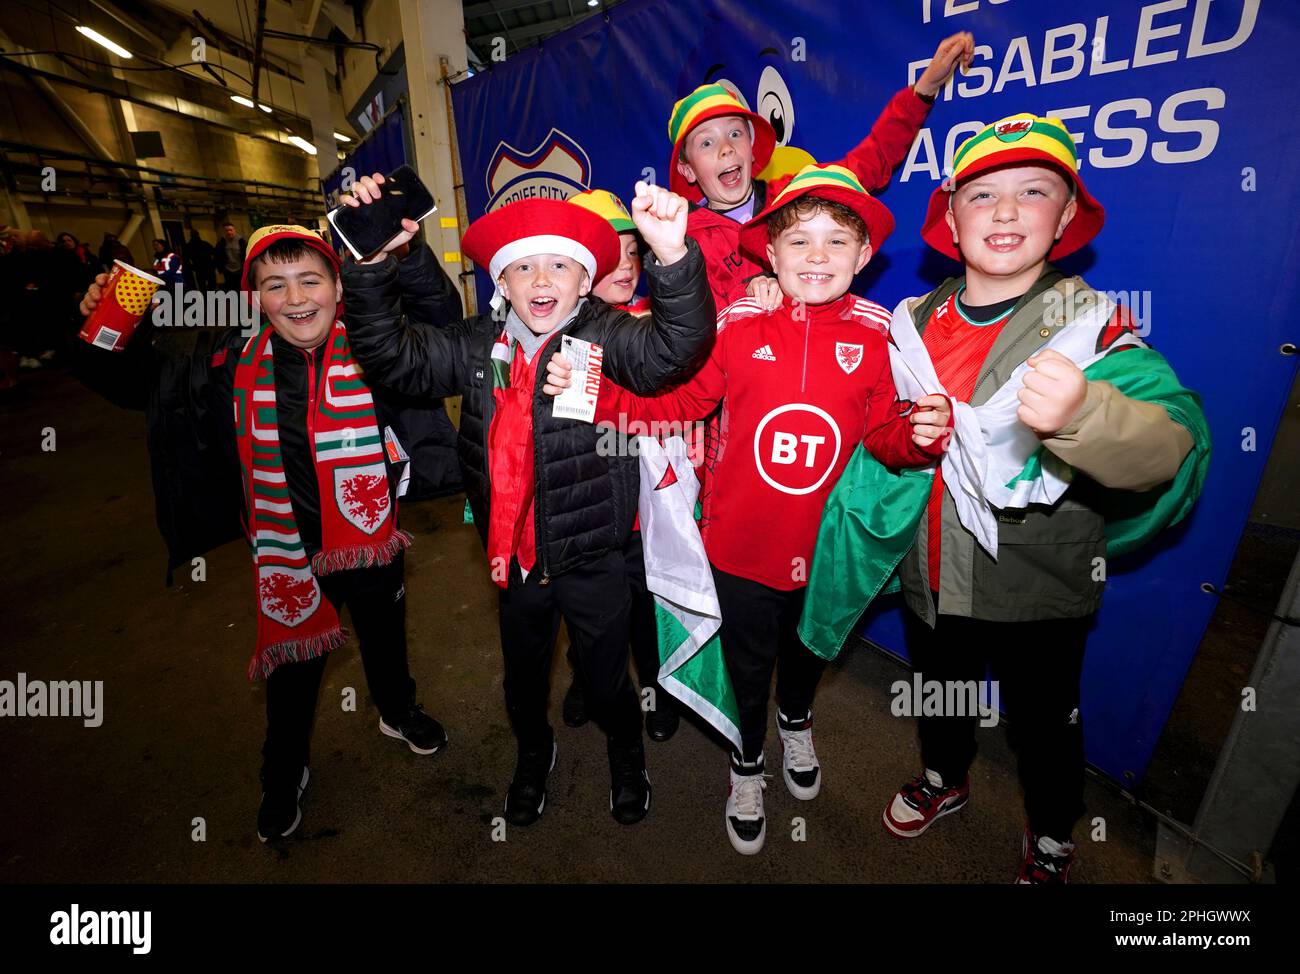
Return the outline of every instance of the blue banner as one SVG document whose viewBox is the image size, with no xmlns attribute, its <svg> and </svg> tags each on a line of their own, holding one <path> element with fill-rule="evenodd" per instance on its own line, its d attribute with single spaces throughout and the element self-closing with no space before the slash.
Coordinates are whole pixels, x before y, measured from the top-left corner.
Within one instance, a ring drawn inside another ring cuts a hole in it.
<svg viewBox="0 0 1300 974">
<path fill-rule="evenodd" d="M 404 103 L 399 103 L 378 123 L 323 182 L 327 206 L 331 209 L 338 205 L 339 194 L 346 189 L 343 185 L 346 175 L 352 180 L 377 172 L 388 174 L 405 163 L 408 157 L 405 139 L 404 112 Z"/>
<path fill-rule="evenodd" d="M 1025 0 L 917 0 L 871 3 L 631 0 L 455 87 L 453 96 L 470 216 L 525 196 L 565 197 L 587 186 L 609 189 L 627 199 L 637 178 L 668 184 L 668 115 L 675 100 L 704 82 L 722 81 L 777 125 L 786 165 L 838 159 L 863 137 L 891 94 L 917 78 L 942 38 L 961 29 L 973 31 L 977 47 L 972 69 L 949 84 L 883 198 L 899 225 L 854 288 L 889 308 L 959 272 L 958 265 L 928 249 L 918 237 L 926 203 L 961 141 L 986 123 L 1022 111 L 1062 118 L 1078 142 L 1082 178 L 1107 210 L 1106 226 L 1095 242 L 1060 265 L 1127 303 L 1147 340 L 1168 357 L 1184 382 L 1202 394 L 1214 437 L 1216 455 L 1198 508 L 1190 518 L 1141 554 L 1108 565 L 1104 605 L 1089 643 L 1083 687 L 1087 757 L 1104 773 L 1129 787 L 1140 781 L 1216 602 L 1202 584 L 1223 585 L 1296 371 L 1296 358 L 1279 355 L 1279 346 L 1300 334 L 1292 319 L 1300 276 L 1293 220 L 1300 209 L 1300 157 L 1295 112 L 1300 26 L 1294 5 L 1256 0 L 1081 0 L 1067 8 Z M 874 616 L 868 637 L 897 651 L 902 648 L 898 609 Z"/>
</svg>

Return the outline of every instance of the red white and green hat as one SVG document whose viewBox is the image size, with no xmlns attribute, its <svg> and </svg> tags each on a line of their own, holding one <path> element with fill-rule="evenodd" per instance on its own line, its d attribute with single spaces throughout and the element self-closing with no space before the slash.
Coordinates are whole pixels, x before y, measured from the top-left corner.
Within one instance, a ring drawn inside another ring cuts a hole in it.
<svg viewBox="0 0 1300 974">
<path fill-rule="evenodd" d="M 766 208 L 743 226 L 740 233 L 740 246 L 766 265 L 766 249 L 768 242 L 768 220 L 774 212 L 801 197 L 810 196 L 843 204 L 853 210 L 865 223 L 873 252 L 878 252 L 881 245 L 895 227 L 894 217 L 886 206 L 868 193 L 856 176 L 847 168 L 833 164 L 821 165 L 811 164 L 804 167 L 791 179 Z"/>
<path fill-rule="evenodd" d="M 951 205 L 951 195 L 962 181 L 992 169 L 1013 165 L 1037 164 L 1051 166 L 1075 186 L 1077 212 L 1047 256 L 1049 260 L 1061 258 L 1080 249 L 1096 236 L 1104 222 L 1104 208 L 1088 192 L 1078 174 L 1078 155 L 1074 140 L 1060 119 L 1021 113 L 991 124 L 962 143 L 953 159 L 953 174 L 932 193 L 921 236 L 933 248 L 957 260 L 962 260 L 944 215 Z"/>
<path fill-rule="evenodd" d="M 620 250 L 618 236 L 610 222 L 589 209 L 560 200 L 531 198 L 517 201 L 485 214 L 470 225 L 462 239 L 463 250 L 476 265 L 486 267 L 496 288 L 491 304 L 495 310 L 504 302 L 498 281 L 506 266 L 522 258 L 538 254 L 555 254 L 571 258 L 583 266 L 594 284 L 618 266 Z"/>
<path fill-rule="evenodd" d="M 588 209 L 608 221 L 618 234 L 638 232 L 629 212 L 617 195 L 606 190 L 594 189 L 569 197 L 567 202 Z"/>
<path fill-rule="evenodd" d="M 251 263 L 273 244 L 286 240 L 296 240 L 320 253 L 332 267 L 337 277 L 340 267 L 339 257 L 326 241 L 316 232 L 305 227 L 297 225 L 275 225 L 264 226 L 255 231 L 249 239 L 241 277 L 241 291 L 254 291 L 249 276 Z"/>
<path fill-rule="evenodd" d="M 750 123 L 753 142 L 753 174 L 761 172 L 771 158 L 776 144 L 776 135 L 771 123 L 760 115 L 750 110 L 732 93 L 721 84 L 714 83 L 701 86 L 675 103 L 668 124 L 668 134 L 673 147 L 669 168 L 671 191 L 690 199 L 693 192 L 697 199 L 699 194 L 678 170 L 677 165 L 685 138 L 694 127 L 709 119 L 734 116 L 742 117 Z"/>
</svg>

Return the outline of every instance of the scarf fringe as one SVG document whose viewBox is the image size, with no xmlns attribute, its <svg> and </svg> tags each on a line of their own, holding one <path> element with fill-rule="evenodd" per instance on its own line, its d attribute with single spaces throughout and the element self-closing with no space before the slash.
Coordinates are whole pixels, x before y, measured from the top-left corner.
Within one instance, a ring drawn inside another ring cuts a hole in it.
<svg viewBox="0 0 1300 974">
<path fill-rule="evenodd" d="M 282 664 L 306 661 L 323 655 L 343 645 L 347 640 L 347 632 L 340 626 L 336 626 L 324 632 L 302 639 L 287 640 L 269 645 L 254 655 L 249 665 L 248 674 L 250 682 L 268 678 L 272 671 Z"/>
<path fill-rule="evenodd" d="M 387 541 L 378 545 L 355 545 L 319 551 L 312 557 L 311 566 L 314 573 L 319 576 L 339 571 L 390 564 L 398 554 L 411 546 L 413 539 L 411 533 L 396 529 Z"/>
</svg>

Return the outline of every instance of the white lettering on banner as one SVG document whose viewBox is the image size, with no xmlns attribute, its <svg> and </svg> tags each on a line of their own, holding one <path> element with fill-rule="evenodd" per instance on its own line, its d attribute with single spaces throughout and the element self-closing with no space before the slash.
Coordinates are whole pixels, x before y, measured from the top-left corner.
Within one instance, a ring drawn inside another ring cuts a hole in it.
<svg viewBox="0 0 1300 974">
<path fill-rule="evenodd" d="M 772 409 L 759 423 L 754 434 L 754 451 L 756 467 L 763 480 L 771 487 L 786 494 L 801 495 L 814 492 L 823 485 L 836 465 L 842 446 L 841 433 L 832 416 L 818 407 L 803 403 L 792 403 Z M 771 450 L 763 451 L 764 433 L 775 419 L 786 416 L 781 425 L 786 429 L 773 429 Z M 806 431 L 809 423 L 819 427 L 824 424 L 829 437 L 823 433 Z M 816 480 L 807 484 L 807 477 L 799 478 L 797 471 L 811 471 Z M 834 448 L 829 452 L 818 449 L 832 439 Z M 769 473 L 768 464 L 774 467 Z"/>
<path fill-rule="evenodd" d="M 1111 15 L 1098 16 L 1091 24 L 1081 22 L 1045 28 L 1040 45 L 1029 34 L 1008 39 L 1001 51 L 988 44 L 976 45 L 970 69 L 957 72 L 939 96 L 944 100 L 979 98 L 988 94 L 1082 79 L 1086 60 L 1088 77 L 1134 71 L 1237 50 L 1255 34 L 1261 0 L 1159 0 L 1141 5 L 1131 42 L 1112 36 Z M 1225 108 L 1228 97 L 1221 87 L 1204 87 L 1171 93 L 1159 104 L 1140 96 L 1121 98 L 1095 107 L 1092 131 L 1094 145 L 1080 155 L 1081 168 L 1085 160 L 1097 168 L 1112 169 L 1138 165 L 1147 157 L 1160 164 L 1187 164 L 1209 158 L 1219 140 L 1219 123 L 1205 115 Z M 950 173 L 954 152 L 964 139 L 992 119 L 962 121 L 949 128 L 943 139 L 924 127 L 913 142 L 899 178 L 902 183 L 921 173 L 934 182 Z M 933 16 L 956 17 L 972 13 L 1000 0 L 922 0 L 922 22 L 929 23 Z M 907 63 L 908 83 L 915 83 L 930 61 L 926 58 Z M 1091 105 L 1059 110 L 1061 119 L 1088 119 Z M 1193 145 L 1174 148 L 1158 134 L 1199 137 Z M 1115 117 L 1132 113 L 1135 121 L 1154 119 L 1155 125 L 1115 125 Z M 1179 117 L 1179 109 L 1188 104 L 1201 105 L 1200 117 Z M 1077 145 L 1085 141 L 1088 131 L 1071 131 Z M 1211 7 L 1219 17 L 1211 28 Z"/>
<path fill-rule="evenodd" d="M 1219 139 L 1220 125 L 1210 117 L 1179 118 L 1179 109 L 1186 105 L 1203 104 L 1202 112 L 1219 111 L 1226 107 L 1227 97 L 1222 88 L 1206 87 L 1177 92 L 1164 99 L 1157 113 L 1150 99 L 1126 98 L 1098 106 L 1092 124 L 1093 145 L 1086 153 L 1080 152 L 1081 169 L 1085 160 L 1098 168 L 1124 168 L 1141 163 L 1150 147 L 1151 160 L 1165 164 L 1185 164 L 1203 160 L 1212 153 Z M 941 170 L 933 132 L 928 127 L 920 129 L 903 166 L 899 181 L 908 182 L 914 175 L 923 174 L 934 182 L 951 172 L 953 156 L 964 139 L 988 123 L 978 120 L 957 122 L 946 134 Z M 1132 113 L 1136 120 L 1156 118 L 1155 130 L 1134 126 L 1112 124 L 1112 116 Z M 1167 140 L 1152 140 L 1156 134 L 1200 137 L 1194 145 L 1173 149 Z M 1087 118 L 1092 106 L 1078 106 L 1059 110 L 1062 121 Z M 1089 133 L 1070 131 L 1077 145 L 1083 142 Z M 1053 110 L 1043 110 L 1044 114 L 1052 116 Z"/>
<path fill-rule="evenodd" d="M 1086 46 L 1089 76 L 1135 70 L 1175 62 L 1180 56 L 1188 59 L 1225 53 L 1241 46 L 1254 34 L 1261 0 L 1194 0 L 1162 0 L 1142 6 L 1131 44 L 1124 45 L 1120 38 L 1110 36 L 1110 15 L 1099 15 L 1092 23 L 1092 37 L 1088 38 L 1088 25 L 1082 22 L 1046 28 L 1040 45 L 1027 34 L 1009 39 L 1002 54 L 994 92 L 1002 91 L 1010 82 L 1022 81 L 1029 87 L 1072 80 L 1082 74 Z M 992 67 L 975 67 L 977 61 L 997 62 L 997 52 L 986 44 L 974 49 L 973 64 L 965 76 L 983 79 L 978 85 L 962 83 L 945 85 L 942 100 L 978 97 L 988 92 Z M 1239 4 L 1236 23 L 1225 36 L 1206 39 L 1212 3 L 1221 16 L 1231 17 L 1231 6 Z M 914 83 L 929 63 L 929 57 L 907 63 L 908 83 Z M 1069 68 L 1058 68 L 1057 62 L 1069 62 Z M 1036 66 L 1033 51 L 1042 52 Z M 1131 57 L 1118 56 L 1130 52 Z"/>
</svg>

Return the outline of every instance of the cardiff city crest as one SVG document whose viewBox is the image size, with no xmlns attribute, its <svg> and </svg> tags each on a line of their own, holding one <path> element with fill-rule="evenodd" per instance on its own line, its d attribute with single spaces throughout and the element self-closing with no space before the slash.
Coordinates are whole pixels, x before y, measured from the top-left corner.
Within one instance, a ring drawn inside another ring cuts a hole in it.
<svg viewBox="0 0 1300 974">
<path fill-rule="evenodd" d="M 503 141 L 499 143 L 488 164 L 486 178 L 489 199 L 487 211 L 492 211 L 520 199 L 537 198 L 564 200 L 587 189 L 591 171 L 591 164 L 588 154 L 575 140 L 553 127 L 536 147 L 529 151 L 523 151 Z"/>
</svg>

